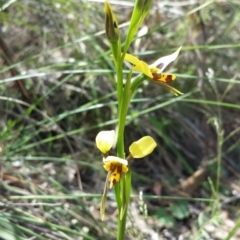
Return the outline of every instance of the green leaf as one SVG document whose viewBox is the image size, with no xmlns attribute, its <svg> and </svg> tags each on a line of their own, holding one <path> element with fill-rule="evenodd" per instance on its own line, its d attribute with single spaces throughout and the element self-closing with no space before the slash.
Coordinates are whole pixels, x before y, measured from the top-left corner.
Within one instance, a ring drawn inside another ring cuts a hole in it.
<svg viewBox="0 0 240 240">
<path fill-rule="evenodd" d="M 165 208 L 158 208 L 157 213 L 156 211 L 157 219 L 162 225 L 162 226 L 169 227 L 173 227 L 175 223 L 175 222 L 174 218 L 170 215 L 168 215 Z"/>
<path fill-rule="evenodd" d="M 185 218 L 189 217 L 190 213 L 189 214 L 188 203 L 187 201 L 178 201 L 174 203 L 173 203 L 171 207 L 173 216 L 178 219 L 181 220 Z"/>
</svg>

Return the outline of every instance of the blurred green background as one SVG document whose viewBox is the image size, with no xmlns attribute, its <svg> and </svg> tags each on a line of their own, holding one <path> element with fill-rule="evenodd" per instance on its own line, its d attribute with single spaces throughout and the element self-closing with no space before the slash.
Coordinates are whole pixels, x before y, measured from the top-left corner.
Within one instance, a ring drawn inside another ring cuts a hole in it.
<svg viewBox="0 0 240 240">
<path fill-rule="evenodd" d="M 104 30 L 104 1 L 58 0 L 0 0 L 0 137 L 1 150 L 0 173 L 0 239 L 8 240 L 21 239 L 116 239 L 116 205 L 111 191 L 107 202 L 106 219 L 102 222 L 99 216 L 99 203 L 105 180 L 106 174 L 102 167 L 102 158 L 95 146 L 95 136 L 101 130 L 115 129 L 117 122 L 116 93 L 114 87 L 115 76 L 113 64 Z M 133 196 L 128 218 L 127 239 L 239 239 L 240 193 L 240 93 L 240 2 L 236 0 L 211 0 L 161 1 L 153 0 L 151 10 L 129 51 L 150 64 L 162 56 L 170 54 L 179 46 L 183 46 L 178 59 L 166 70 L 177 75 L 177 80 L 171 84 L 185 94 L 177 98 L 157 85 L 145 82 L 135 95 L 129 109 L 125 136 L 126 148 L 134 141 L 145 135 L 152 135 L 159 145 L 150 156 L 133 162 Z M 121 35 L 124 40 L 134 1 L 109 1 L 118 19 Z M 143 194 L 143 202 L 139 196 L 140 190 Z M 125 64 L 126 73 L 131 65 Z"/>
</svg>

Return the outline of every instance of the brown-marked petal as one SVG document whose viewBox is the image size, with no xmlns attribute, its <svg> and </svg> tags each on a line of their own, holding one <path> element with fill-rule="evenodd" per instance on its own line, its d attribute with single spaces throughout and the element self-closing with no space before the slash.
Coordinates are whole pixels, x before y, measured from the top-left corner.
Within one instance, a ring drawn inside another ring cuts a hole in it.
<svg viewBox="0 0 240 240">
<path fill-rule="evenodd" d="M 167 74 L 157 73 L 153 73 L 153 80 L 157 81 L 161 81 L 167 83 L 169 83 L 175 80 L 176 78 L 176 76 L 175 75 Z"/>
</svg>

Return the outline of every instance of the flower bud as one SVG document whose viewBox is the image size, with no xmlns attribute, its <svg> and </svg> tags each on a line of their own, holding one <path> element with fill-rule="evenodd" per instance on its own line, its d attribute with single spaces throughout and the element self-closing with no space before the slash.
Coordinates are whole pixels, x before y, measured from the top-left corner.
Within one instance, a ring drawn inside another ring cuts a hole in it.
<svg viewBox="0 0 240 240">
<path fill-rule="evenodd" d="M 107 37 L 108 38 L 110 42 L 117 42 L 119 38 L 119 33 L 118 26 L 115 15 L 114 15 L 110 5 L 108 2 L 105 2 L 105 15 L 106 13 L 105 22 L 105 29 Z"/>
<path fill-rule="evenodd" d="M 136 3 L 136 7 L 140 10 L 142 14 L 147 14 L 150 8 L 152 1 L 153 0 L 137 0 Z"/>
</svg>

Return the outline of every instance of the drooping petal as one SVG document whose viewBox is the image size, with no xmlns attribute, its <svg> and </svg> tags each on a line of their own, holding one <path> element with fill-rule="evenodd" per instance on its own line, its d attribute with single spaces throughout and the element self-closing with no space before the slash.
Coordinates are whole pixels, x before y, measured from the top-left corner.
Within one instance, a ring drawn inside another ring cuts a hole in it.
<svg viewBox="0 0 240 240">
<path fill-rule="evenodd" d="M 102 221 L 104 218 L 105 211 L 106 199 L 108 190 L 108 186 L 110 175 L 110 171 L 107 175 L 104 187 L 104 189 L 100 205 L 100 214 Z"/>
<path fill-rule="evenodd" d="M 152 137 L 148 136 L 145 136 L 137 141 L 132 143 L 129 148 L 129 151 L 134 158 L 141 158 L 146 156 L 150 154 L 154 149 L 157 145 L 155 141 Z"/>
<path fill-rule="evenodd" d="M 103 131 L 99 132 L 97 136 L 96 137 L 96 144 L 99 150 L 104 154 L 105 154 L 110 151 L 110 150 L 113 146 L 115 141 L 115 131 L 113 130 L 109 131 Z"/>
<path fill-rule="evenodd" d="M 184 94 L 175 88 L 171 86 L 164 82 L 160 81 L 152 80 L 153 82 L 161 86 L 176 96 L 182 95 Z"/>
<path fill-rule="evenodd" d="M 164 57 L 162 57 L 154 62 L 154 63 L 150 65 L 150 68 L 158 68 L 161 70 L 157 73 L 160 73 L 172 62 L 176 59 L 182 47 L 180 47 L 179 49 L 172 54 Z"/>
</svg>

